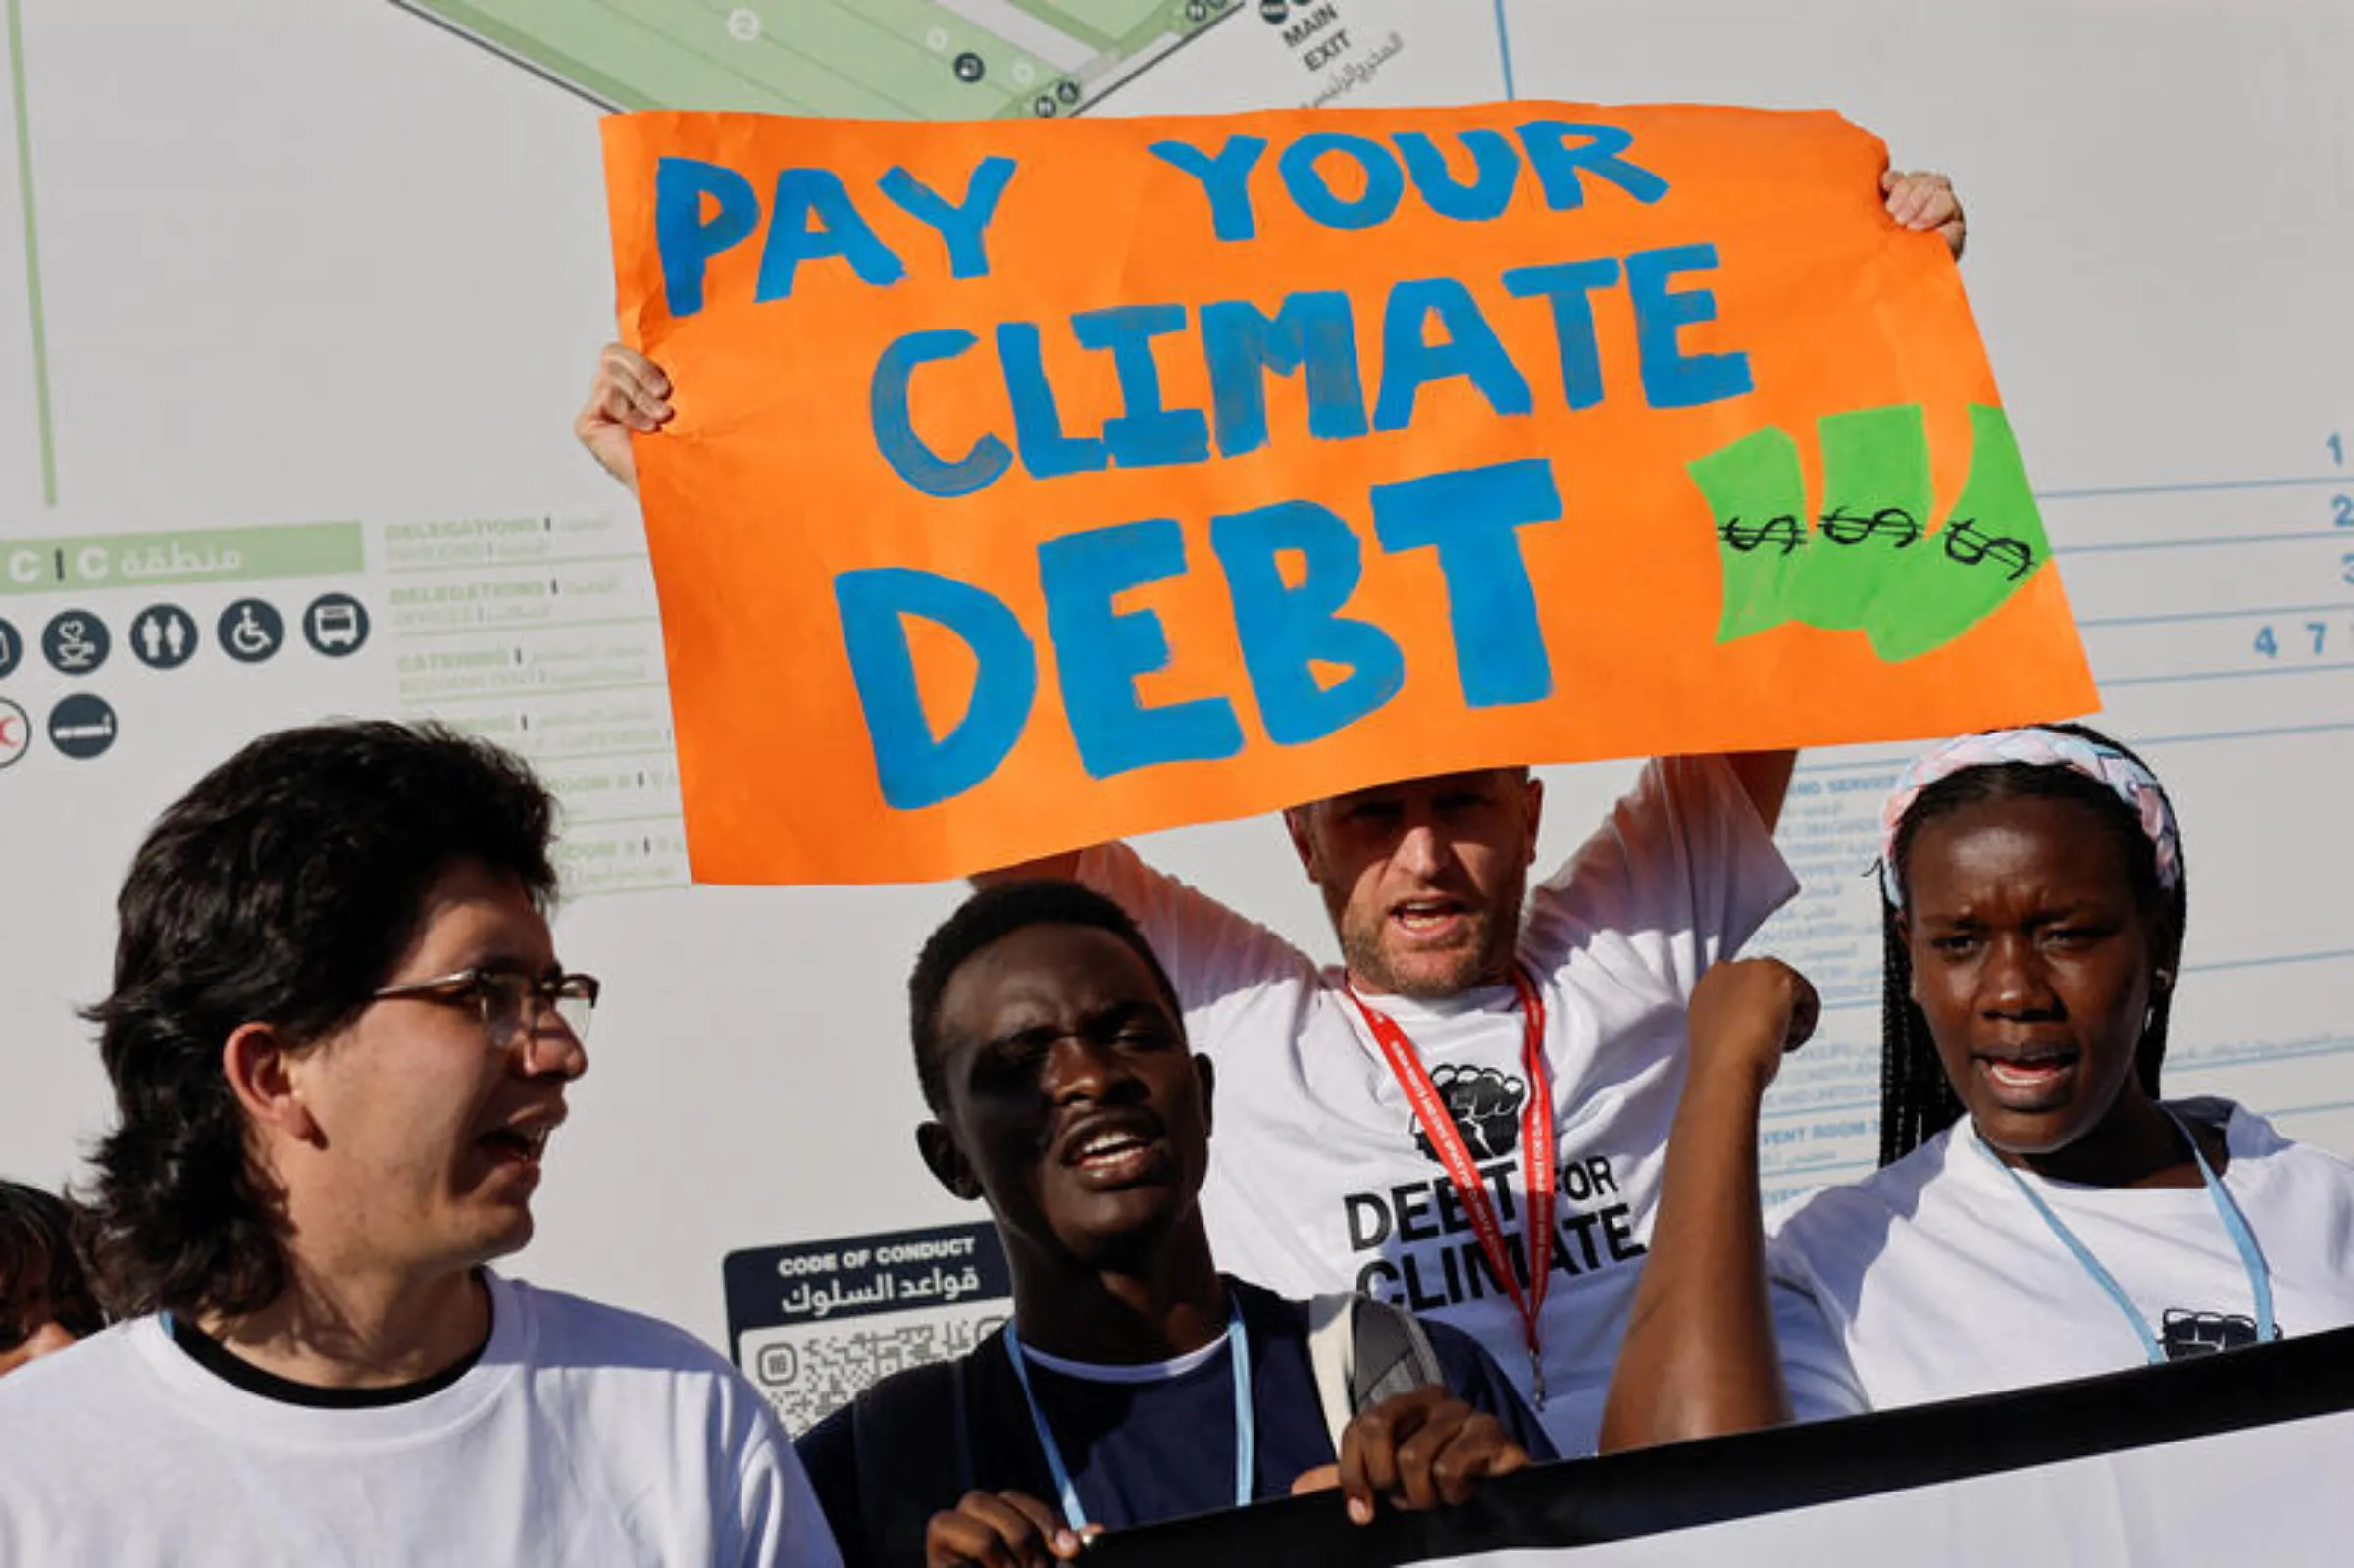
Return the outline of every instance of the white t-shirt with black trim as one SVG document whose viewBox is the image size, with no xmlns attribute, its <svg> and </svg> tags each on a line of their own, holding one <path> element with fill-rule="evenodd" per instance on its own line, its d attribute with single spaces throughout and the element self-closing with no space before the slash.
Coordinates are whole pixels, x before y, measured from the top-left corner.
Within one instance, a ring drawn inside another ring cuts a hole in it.
<svg viewBox="0 0 2354 1568">
<path fill-rule="evenodd" d="M 839 1567 L 840 1559 L 796 1456 L 765 1399 L 705 1346 L 670 1325 L 484 1273 L 491 1292 L 492 1333 L 478 1361 L 453 1384 L 405 1402 L 363 1408 L 322 1408 L 267 1398 L 224 1380 L 173 1341 L 160 1318 L 138 1318 L 0 1380 L 0 1564 L 135 1568 L 344 1568 L 348 1565 L 595 1565 L 599 1568 Z"/>
<path fill-rule="evenodd" d="M 1935 1401 L 2123 1371 L 2148 1364 L 2148 1349 L 2117 1305 L 2042 1220 L 1965 1118 L 1900 1161 L 1865 1180 L 1799 1199 L 1777 1217 L 1767 1254 L 1777 1335 L 1792 1398 L 1802 1418 Z M 2172 1360 L 2255 1340 L 2253 1289 L 2239 1253 L 2206 1188 L 2106 1189 L 2053 1181 L 2018 1172 L 2118 1283 Z M 2354 1325 L 2354 1166 L 2328 1152 L 2284 1138 L 2262 1118 L 2227 1100 L 2200 1098 L 2174 1104 L 2185 1121 L 2224 1129 L 2230 1156 L 2221 1180 L 2240 1209 L 2270 1271 L 2277 1327 L 2289 1336 Z"/>
<path fill-rule="evenodd" d="M 1203 1206 L 1220 1267 L 1294 1298 L 1352 1289 L 1432 1315 L 1475 1336 L 1526 1399 L 1532 1383 L 1519 1311 L 1497 1285 L 1445 1169 L 1423 1143 L 1409 1102 L 1346 993 L 1339 969 L 1322 969 L 1291 943 L 1145 863 L 1123 844 L 1085 852 L 1078 876 L 1131 911 L 1172 976 L 1193 1044 L 1216 1061 L 1215 1130 Z M 1519 954 L 1543 986 L 1560 1179 L 1553 1273 L 1542 1324 L 1547 1394 L 1541 1420 L 1562 1454 L 1589 1453 L 1654 1215 L 1666 1138 L 1685 1073 L 1685 1004 L 1705 968 L 1735 950 L 1797 886 L 1732 770 L 1717 757 L 1656 760 L 1593 836 L 1530 896 Z M 1378 1003 L 1413 1041 L 1486 1179 L 1510 1246 L 1524 1260 L 1525 1188 L 1519 1153 L 1523 1031 L 1515 988 L 1495 985 L 1435 1003 L 1384 996 Z"/>
</svg>

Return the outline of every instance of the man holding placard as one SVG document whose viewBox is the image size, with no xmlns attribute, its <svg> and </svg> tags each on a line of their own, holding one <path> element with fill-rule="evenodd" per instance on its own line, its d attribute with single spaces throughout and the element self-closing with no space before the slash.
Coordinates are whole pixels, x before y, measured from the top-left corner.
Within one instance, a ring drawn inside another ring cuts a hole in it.
<svg viewBox="0 0 2354 1568">
<path fill-rule="evenodd" d="M 1023 862 L 1018 874 L 1076 878 L 1130 908 L 1175 980 L 1190 1030 L 1224 1080 L 1222 1127 L 1203 1205 L 1225 1266 L 1287 1295 L 1356 1290 L 1471 1330 L 1512 1376 L 1562 1452 L 1590 1450 L 1643 1249 L 1683 1068 L 1683 1007 L 1691 986 L 1797 889 L 1771 842 L 1792 753 L 1658 760 L 1598 835 L 1528 898 L 1543 788 L 1523 768 L 1470 768 L 1332 793 L 1285 812 L 1285 827 L 1340 936 L 1344 966 L 1325 971 L 1281 938 L 1155 870 L 1119 842 Z M 1509 707 L 1529 678 L 1478 618 L 1477 563 L 1447 528 L 1510 491 L 1530 524 L 1553 487 L 1523 461 L 1375 488 L 1377 531 L 1396 549 L 1432 523 L 1446 578 L 1466 702 Z M 1379 686 L 1377 630 L 1334 615 L 1340 637 L 1294 651 L 1342 666 L 1343 676 L 1285 690 L 1254 621 L 1243 533 L 1259 529 L 1314 577 L 1321 556 L 1313 519 L 1282 504 L 1217 519 L 1217 543 L 1268 732 L 1284 744 L 1306 745 L 1305 714 Z M 987 790 L 947 760 L 987 705 L 989 651 L 965 599 L 934 588 L 898 613 L 964 630 L 983 663 L 965 723 L 925 735 L 923 703 L 896 773 L 878 663 L 854 668 L 886 798 L 910 815 Z M 947 364 L 971 334 L 901 334 L 875 368 L 876 441 L 890 470 L 947 509 L 1008 476 L 982 441 L 955 463 L 913 435 L 911 352 Z M 1073 458 L 1078 414 L 1038 439 L 1016 365 L 1037 334 L 999 331 L 1027 479 L 1053 478 L 1054 463 L 1154 466 L 1139 405 L 1175 420 L 1114 335 L 1126 413 Z M 635 438 L 674 426 L 669 376 L 636 347 L 608 347 L 576 432 L 615 477 L 636 483 Z M 1369 427 L 1405 430 L 1418 404 L 1388 389 L 1416 352 L 1430 380 L 1465 379 L 1503 413 L 1526 390 L 1477 353 L 1480 330 L 1432 288 L 1423 306 L 1445 319 L 1454 341 L 1399 339 L 1399 296 L 1384 320 L 1384 379 Z M 1646 252 L 1626 260 L 1649 403 L 1695 405 L 1745 390 L 1748 358 L 1687 354 L 1645 318 L 1674 298 L 1684 326 L 1710 320 L 1689 294 L 1645 294 Z M 701 221 L 692 295 L 670 273 L 672 316 L 700 313 L 706 275 L 718 286 L 734 182 L 702 174 L 699 206 L 676 208 L 667 262 L 685 247 L 677 224 Z M 885 193 L 924 219 L 972 272 L 980 232 L 1012 177 L 994 160 L 973 175 L 956 220 L 885 176 Z M 1316 359 L 1316 299 L 1295 294 L 1303 352 L 1284 370 L 1305 370 L 1307 430 L 1322 441 L 1355 438 L 1366 418 L 1331 398 L 1348 379 Z M 1234 416 L 1225 306 L 1202 306 L 1220 453 L 1245 455 L 1267 436 L 1265 400 Z M 1670 185 L 1641 167 L 1641 142 L 1595 129 L 1583 171 L 1596 201 L 1659 202 Z M 1160 140 L 1151 150 L 1201 178 L 1224 243 L 1261 223 L 1237 194 L 1238 135 L 1212 156 Z M 1899 229 L 1935 230 L 1959 258 L 1962 210 L 1942 176 L 1882 177 L 1885 209 Z M 1057 648 L 1066 704 L 1090 776 L 1116 777 L 1152 759 L 1113 754 L 1076 646 Z M 1723 527 L 1731 633 L 1735 570 L 1773 535 L 1745 533 L 1740 510 L 1713 491 Z M 1778 580 L 1742 599 L 1744 613 L 1808 620 L 1807 600 Z M 900 263 L 846 236 L 828 258 L 873 283 Z M 1563 333 L 1563 387 L 1572 408 L 1599 399 Z M 1168 737 L 1206 714 L 1197 701 L 1142 710 Z M 1565 287 L 1557 268 L 1505 273 L 1515 292 Z M 1738 494 L 1751 453 L 1694 477 Z M 1556 194 L 1535 129 L 1564 129 L 1547 119 L 1519 128 L 1533 166 Z M 1068 630 L 1088 620 L 1060 603 L 1049 567 L 1047 624 Z M 852 595 L 838 587 L 852 663 L 861 657 Z M 707 651 L 691 632 L 673 640 L 673 670 Z M 1714 266 L 1714 249 L 1684 247 L 1675 266 Z M 825 249 L 810 239 L 793 265 L 813 270 Z M 1487 609 L 1498 625 L 1517 612 L 1508 592 Z"/>
</svg>

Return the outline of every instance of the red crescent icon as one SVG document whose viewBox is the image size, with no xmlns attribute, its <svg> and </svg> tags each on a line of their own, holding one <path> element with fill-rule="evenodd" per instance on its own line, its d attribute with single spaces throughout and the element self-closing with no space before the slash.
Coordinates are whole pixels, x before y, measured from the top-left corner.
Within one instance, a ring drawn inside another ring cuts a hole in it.
<svg viewBox="0 0 2354 1568">
<path fill-rule="evenodd" d="M 13 748 L 21 743 L 15 728 L 24 722 L 21 715 L 0 714 L 0 749 Z"/>
</svg>

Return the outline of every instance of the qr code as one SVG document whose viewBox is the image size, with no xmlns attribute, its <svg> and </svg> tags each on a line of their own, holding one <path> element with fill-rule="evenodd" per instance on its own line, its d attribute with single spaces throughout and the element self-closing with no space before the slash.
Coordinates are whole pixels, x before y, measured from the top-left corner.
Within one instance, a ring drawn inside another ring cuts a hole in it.
<svg viewBox="0 0 2354 1568">
<path fill-rule="evenodd" d="M 791 1432 L 799 1435 L 876 1382 L 900 1370 L 965 1354 L 1007 1320 L 1007 1304 L 994 1301 L 961 1316 L 928 1315 L 916 1320 L 855 1320 L 836 1325 L 798 1325 L 743 1335 L 739 1353 L 743 1369 L 770 1399 Z"/>
</svg>

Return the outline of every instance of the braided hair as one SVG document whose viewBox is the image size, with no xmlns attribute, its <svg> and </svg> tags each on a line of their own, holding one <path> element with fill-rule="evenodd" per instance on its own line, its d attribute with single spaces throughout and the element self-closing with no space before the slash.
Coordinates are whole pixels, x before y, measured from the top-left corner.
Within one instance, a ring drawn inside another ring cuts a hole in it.
<svg viewBox="0 0 2354 1568">
<path fill-rule="evenodd" d="M 2138 907 L 2164 916 L 2174 952 L 2178 953 L 2186 922 L 2187 868 L 2181 869 L 2169 889 L 2161 885 L 2156 851 L 2137 815 L 2103 783 L 2065 766 L 2006 762 L 1963 769 L 1926 785 L 1908 807 L 1892 835 L 1890 858 L 1898 886 L 1906 885 L 1911 849 L 1922 825 L 1966 807 L 2002 800 L 2033 798 L 2077 800 L 2097 815 L 2123 847 Z M 1912 969 L 1903 914 L 1882 889 L 1883 972 L 1880 1164 L 1892 1164 L 1958 1120 L 1964 1109 L 1945 1073 L 1924 1014 L 1912 997 Z M 2135 1055 L 2135 1075 L 2144 1093 L 2157 1100 L 2173 994 L 2172 986 L 2157 989 Z M 2130 749 L 2089 727 L 2064 723 L 2044 728 L 2111 749 L 2146 768 Z M 2162 957 L 2161 967 L 2175 967 L 2172 953 Z"/>
</svg>

